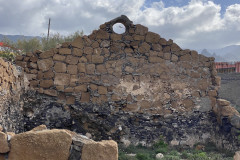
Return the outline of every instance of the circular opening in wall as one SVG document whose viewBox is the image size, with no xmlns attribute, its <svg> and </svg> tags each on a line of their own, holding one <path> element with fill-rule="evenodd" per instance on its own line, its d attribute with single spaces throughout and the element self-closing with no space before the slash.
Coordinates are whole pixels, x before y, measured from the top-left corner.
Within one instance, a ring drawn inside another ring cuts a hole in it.
<svg viewBox="0 0 240 160">
<path fill-rule="evenodd" d="M 113 26 L 113 31 L 118 34 L 122 34 L 126 32 L 126 28 L 124 24 L 120 23 L 115 23 Z"/>
</svg>

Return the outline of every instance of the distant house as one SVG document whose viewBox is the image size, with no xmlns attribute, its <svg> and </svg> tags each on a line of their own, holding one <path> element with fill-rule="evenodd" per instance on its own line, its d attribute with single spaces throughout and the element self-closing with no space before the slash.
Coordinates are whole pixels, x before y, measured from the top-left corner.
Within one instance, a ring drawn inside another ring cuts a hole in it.
<svg viewBox="0 0 240 160">
<path fill-rule="evenodd" d="M 240 73 L 240 62 L 215 62 L 215 65 L 218 73 L 234 73 L 232 72 Z"/>
<path fill-rule="evenodd" d="M 3 43 L 5 42 L 0 42 L 0 51 L 6 51 L 7 50 L 11 52 L 15 52 L 13 53 L 18 52 L 18 53 L 21 52 L 23 51 L 14 47 L 9 46 L 5 44 Z"/>
</svg>

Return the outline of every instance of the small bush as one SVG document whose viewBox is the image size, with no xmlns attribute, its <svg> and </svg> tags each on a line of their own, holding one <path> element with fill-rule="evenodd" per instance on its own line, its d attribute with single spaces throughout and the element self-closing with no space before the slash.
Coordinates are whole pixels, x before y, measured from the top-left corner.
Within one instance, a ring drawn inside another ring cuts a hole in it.
<svg viewBox="0 0 240 160">
<path fill-rule="evenodd" d="M 178 156 L 170 155 L 166 155 L 164 158 L 164 160 L 179 160 L 182 159 Z"/>
<path fill-rule="evenodd" d="M 143 153 L 138 153 L 136 156 L 137 159 L 140 160 L 155 160 L 151 158 L 149 154 Z"/>
</svg>

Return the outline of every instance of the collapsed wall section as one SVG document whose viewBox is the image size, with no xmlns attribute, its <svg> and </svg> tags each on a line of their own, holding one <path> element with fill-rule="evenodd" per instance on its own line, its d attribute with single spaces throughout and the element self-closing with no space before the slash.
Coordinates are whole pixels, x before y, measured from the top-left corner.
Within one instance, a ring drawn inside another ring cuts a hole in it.
<svg viewBox="0 0 240 160">
<path fill-rule="evenodd" d="M 4 130 L 13 131 L 22 131 L 24 127 L 23 126 L 22 121 L 23 117 L 21 112 L 21 108 L 19 102 L 22 91 L 23 90 L 25 85 L 24 80 L 24 78 L 20 67 L 15 67 L 12 63 L 8 62 L 1 58 L 0 59 L 0 128 L 3 128 Z"/>
<path fill-rule="evenodd" d="M 234 136 L 231 132 L 232 124 L 226 122 L 227 130 L 217 124 L 217 118 L 221 125 L 222 114 L 218 114 L 221 108 L 217 104 L 217 99 L 220 80 L 215 69 L 214 58 L 209 58 L 188 49 L 184 50 L 171 40 L 166 40 L 155 33 L 148 31 L 148 28 L 141 25 L 135 25 L 124 15 L 100 26 L 100 30 L 95 30 L 91 35 L 76 38 L 73 42 L 65 42 L 59 47 L 45 52 L 37 51 L 16 58 L 16 64 L 23 67 L 31 87 L 39 93 L 33 97 L 23 105 L 32 111 L 28 119 L 28 127 L 45 123 L 60 126 L 69 127 L 73 130 L 84 133 L 90 133 L 96 139 L 115 139 L 127 143 L 134 143 L 151 144 L 162 135 L 166 136 L 169 143 L 192 146 L 196 142 L 205 142 L 211 139 L 220 145 L 230 148 L 239 142 L 234 142 Z M 116 34 L 113 30 L 113 25 L 119 22 L 123 24 L 127 30 L 122 34 Z M 60 118 L 62 113 L 66 113 L 62 121 L 55 123 L 54 115 Z M 48 109 L 44 113 L 34 106 L 40 106 L 41 110 Z M 55 115 L 46 113 L 59 110 Z M 239 113 L 231 112 L 227 117 L 232 116 Z"/>
</svg>

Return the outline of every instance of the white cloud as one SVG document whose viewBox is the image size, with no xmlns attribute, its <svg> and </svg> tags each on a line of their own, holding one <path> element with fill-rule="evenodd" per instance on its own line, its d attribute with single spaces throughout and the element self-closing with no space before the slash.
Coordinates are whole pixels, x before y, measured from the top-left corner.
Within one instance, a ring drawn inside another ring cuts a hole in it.
<svg viewBox="0 0 240 160">
<path fill-rule="evenodd" d="M 22 1 L 14 0 L 0 0 L 0 33 L 9 34 L 40 35 L 47 32 L 48 18 L 52 18 L 51 25 L 51 32 L 58 32 L 62 34 L 67 34 L 78 30 L 82 30 L 87 34 L 91 33 L 93 29 L 98 29 L 99 25 L 123 14 L 127 15 L 135 24 L 140 23 L 148 27 L 152 31 L 159 33 L 163 37 L 167 39 L 171 38 L 183 48 L 214 48 L 223 47 L 227 45 L 240 43 L 239 37 L 240 29 L 240 4 L 228 6 L 224 15 L 220 15 L 221 6 L 214 3 L 215 2 L 204 0 L 192 0 L 186 5 L 182 7 L 170 7 L 166 8 L 164 2 L 160 0 L 149 5 L 150 7 L 143 6 L 147 2 L 144 0 L 114 0 L 57 0 L 26 0 Z"/>
</svg>

